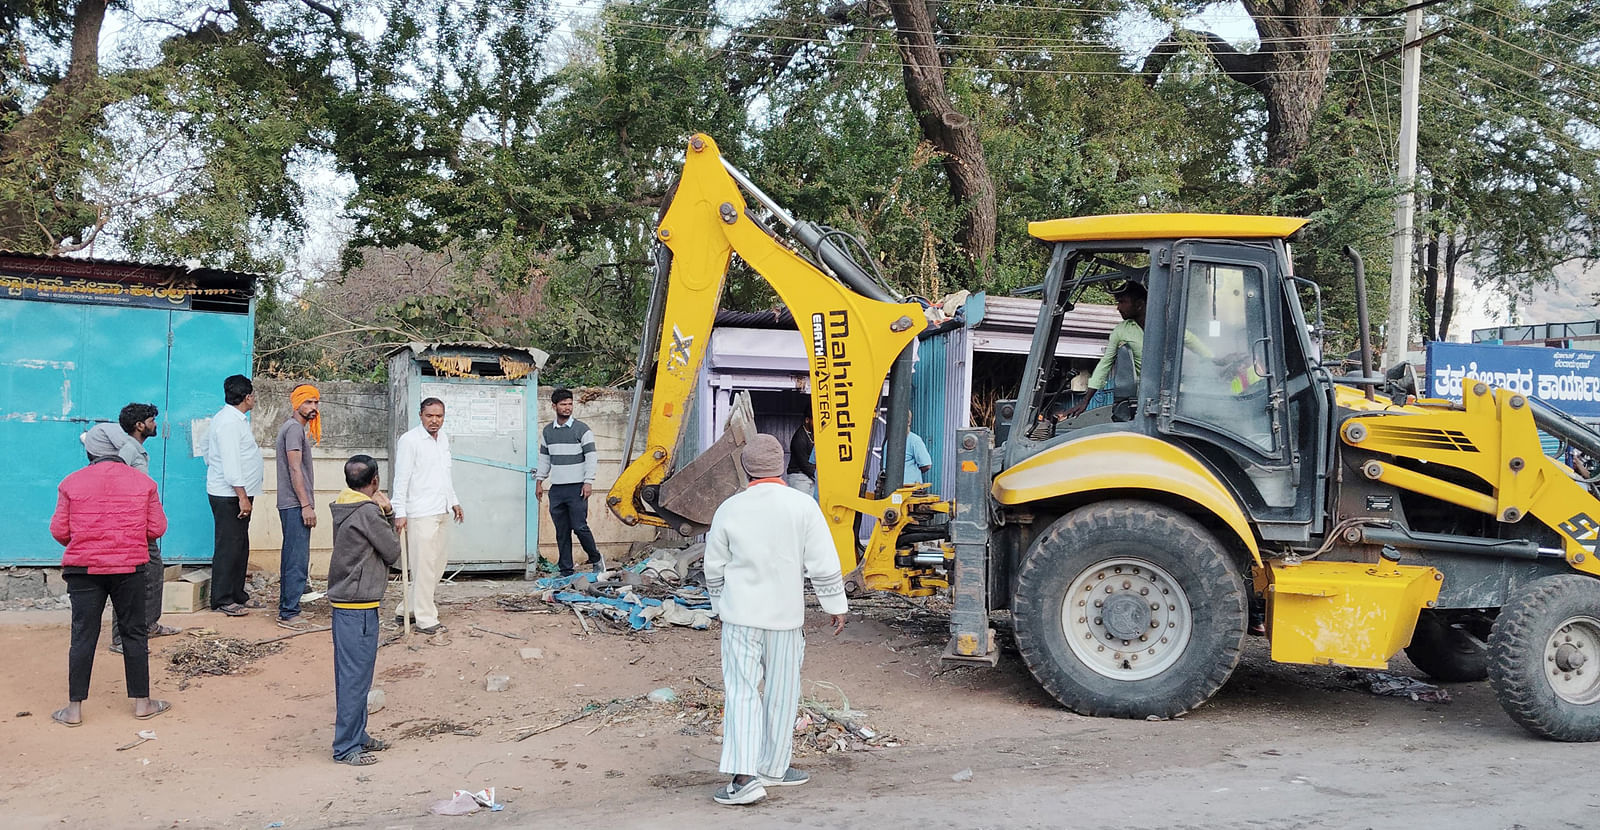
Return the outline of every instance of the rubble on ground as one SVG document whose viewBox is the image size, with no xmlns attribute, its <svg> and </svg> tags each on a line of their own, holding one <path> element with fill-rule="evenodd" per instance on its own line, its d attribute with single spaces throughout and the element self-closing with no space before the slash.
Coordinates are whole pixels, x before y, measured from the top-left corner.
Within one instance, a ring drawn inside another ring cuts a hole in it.
<svg viewBox="0 0 1600 830">
<path fill-rule="evenodd" d="M 543 578 L 535 581 L 541 601 L 548 604 L 568 606 L 580 615 L 580 622 L 586 616 L 625 625 L 633 631 L 649 630 L 662 623 L 704 630 L 709 628 L 712 617 L 711 606 L 701 566 L 705 545 L 697 544 L 684 549 L 659 548 L 650 550 L 636 562 L 617 569 Z M 502 599 L 498 604 L 507 610 L 525 610 L 519 604 Z"/>
<path fill-rule="evenodd" d="M 535 725 L 520 724 L 508 731 L 506 740 L 518 741 L 584 721 L 588 722 L 583 735 L 592 735 L 607 728 L 638 720 L 674 720 L 680 723 L 679 734 L 687 736 L 711 736 L 720 741 L 724 704 L 722 691 L 695 677 L 699 685 L 691 689 L 658 689 L 649 694 L 603 702 L 592 701 L 566 716 L 549 715 Z M 864 713 L 813 698 L 802 699 L 794 730 L 795 752 L 797 757 L 847 751 L 870 751 L 901 746 L 903 742 L 866 724 Z M 819 683 L 819 687 L 838 688 Z"/>
<path fill-rule="evenodd" d="M 283 651 L 285 645 L 282 641 L 255 643 L 238 638 L 220 636 L 212 629 L 189 629 L 170 651 L 169 664 L 172 672 L 182 678 L 178 690 L 186 689 L 192 680 L 205 675 L 218 676 L 239 674 L 253 661 Z"/>
</svg>

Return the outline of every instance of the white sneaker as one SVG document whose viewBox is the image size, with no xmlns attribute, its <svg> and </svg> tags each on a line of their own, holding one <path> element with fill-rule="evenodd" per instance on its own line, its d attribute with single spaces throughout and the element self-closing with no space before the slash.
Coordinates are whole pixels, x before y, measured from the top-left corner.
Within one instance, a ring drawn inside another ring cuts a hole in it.
<svg viewBox="0 0 1600 830">
<path fill-rule="evenodd" d="M 810 777 L 807 772 L 789 766 L 781 778 L 774 778 L 763 775 L 758 776 L 765 786 L 798 786 L 807 783 Z"/>
<path fill-rule="evenodd" d="M 743 785 L 738 785 L 732 782 L 716 791 L 713 797 L 717 803 L 727 805 L 746 805 L 755 803 L 765 798 L 766 794 L 762 778 L 758 776 L 752 778 Z"/>
</svg>

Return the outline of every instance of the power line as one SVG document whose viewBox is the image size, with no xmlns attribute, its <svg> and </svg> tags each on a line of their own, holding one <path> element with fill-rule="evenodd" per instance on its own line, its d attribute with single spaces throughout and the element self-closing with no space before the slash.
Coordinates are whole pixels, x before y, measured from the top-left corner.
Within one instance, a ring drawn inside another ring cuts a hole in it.
<svg viewBox="0 0 1600 830">
<path fill-rule="evenodd" d="M 963 67 L 968 71 L 998 74 L 1007 73 L 1066 76 L 1071 75 L 1131 77 L 1143 77 L 1146 73 L 1135 70 L 1094 70 L 1022 68 L 1009 66 L 1000 68 L 980 67 Z M 842 58 L 813 55 L 808 60 L 822 64 L 877 66 L 886 69 L 903 69 L 911 65 L 902 60 Z M 1313 74 L 1344 75 L 1356 73 L 1360 70 L 1330 68 L 1325 72 L 1318 70 L 1291 70 L 1236 72 L 1231 75 L 1259 76 L 1272 75 L 1306 75 Z M 732 49 L 724 48 L 722 53 L 764 58 L 771 58 L 770 53 L 746 49 Z M 613 39 L 623 42 L 653 44 L 657 41 L 623 35 L 613 35 Z M 855 44 L 874 49 L 881 44 L 868 43 Z"/>
<path fill-rule="evenodd" d="M 1539 60 L 1559 67 L 1563 67 L 1583 75 L 1590 75 L 1587 79 L 1592 83 L 1600 84 L 1600 70 L 1568 64 L 1558 59 L 1527 48 L 1519 44 L 1504 39 L 1487 31 L 1458 18 L 1448 18 L 1458 25 L 1489 39 L 1496 41 Z"/>
<path fill-rule="evenodd" d="M 1574 89 L 1563 89 L 1560 84 L 1552 83 L 1551 79 L 1540 76 L 1523 68 L 1505 62 L 1490 54 L 1459 40 L 1451 40 L 1446 43 L 1451 48 L 1463 51 L 1482 61 L 1486 61 L 1521 76 L 1549 86 L 1565 95 L 1593 106 L 1600 107 L 1600 101 L 1582 94 Z M 1568 79 L 1569 84 L 1577 83 Z"/>
<path fill-rule="evenodd" d="M 1080 54 L 1126 54 L 1113 43 L 1095 39 L 1041 37 L 1025 35 L 980 33 L 969 39 L 1011 41 L 1018 45 L 939 44 L 939 51 L 949 53 L 971 52 L 1037 54 L 1041 48 Z M 848 36 L 830 37 L 826 34 L 812 36 L 751 32 L 739 32 L 742 38 L 842 47 L 878 45 L 875 41 L 852 39 Z M 710 35 L 724 30 L 711 27 L 689 27 L 673 24 L 642 21 L 612 21 L 611 25 L 635 30 Z M 1369 47 L 1364 46 L 1331 46 L 1327 49 L 1273 49 L 1272 54 L 1305 54 L 1365 50 Z M 897 33 L 897 29 L 884 27 L 853 27 L 847 27 L 852 34 L 876 34 L 891 36 Z M 1266 40 L 1263 44 L 1303 44 L 1322 39 L 1307 35 Z M 1350 37 L 1368 37 L 1366 32 L 1343 35 Z"/>
<path fill-rule="evenodd" d="M 1435 93 L 1427 93 L 1431 101 L 1448 105 L 1475 117 L 1480 117 L 1485 113 L 1500 117 L 1502 124 L 1511 124 L 1519 121 L 1531 122 L 1526 116 L 1508 112 L 1479 99 L 1476 110 L 1467 109 L 1460 101 L 1472 99 L 1462 97 L 1460 90 L 1452 88 L 1434 80 L 1430 77 L 1424 75 L 1424 80 Z M 1540 138 L 1552 144 L 1558 145 L 1580 156 L 1600 158 L 1600 150 L 1588 148 L 1579 144 L 1563 131 L 1539 130 L 1538 134 Z"/>
<path fill-rule="evenodd" d="M 1588 40 L 1547 28 L 1530 19 L 1518 17 L 1491 5 L 1483 8 L 1509 21 L 1528 26 L 1545 33 L 1583 47 L 1591 47 L 1595 45 L 1595 40 Z"/>
<path fill-rule="evenodd" d="M 1522 101 L 1540 106 L 1559 116 L 1569 119 L 1587 123 L 1593 126 L 1597 124 L 1589 117 L 1562 109 L 1556 106 L 1548 100 L 1531 96 L 1508 87 L 1477 74 L 1463 67 L 1457 67 L 1456 71 L 1465 76 L 1479 83 L 1496 89 Z M 1585 99 L 1580 99 L 1592 104 L 1596 102 Z"/>
</svg>

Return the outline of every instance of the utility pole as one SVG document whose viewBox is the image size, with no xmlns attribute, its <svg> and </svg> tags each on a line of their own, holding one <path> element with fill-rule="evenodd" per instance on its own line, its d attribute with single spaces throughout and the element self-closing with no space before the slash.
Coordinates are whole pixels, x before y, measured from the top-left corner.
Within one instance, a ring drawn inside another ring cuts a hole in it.
<svg viewBox="0 0 1600 830">
<path fill-rule="evenodd" d="M 1386 340 L 1383 361 L 1384 367 L 1394 367 L 1404 360 L 1411 328 L 1411 278 L 1413 270 L 1413 257 L 1415 200 L 1413 190 L 1415 181 L 1420 75 L 1421 46 L 1419 42 L 1422 11 L 1420 5 L 1407 9 L 1404 42 L 1402 47 L 1401 116 L 1398 151 L 1397 185 L 1400 189 L 1395 208 L 1395 229 Z"/>
</svg>

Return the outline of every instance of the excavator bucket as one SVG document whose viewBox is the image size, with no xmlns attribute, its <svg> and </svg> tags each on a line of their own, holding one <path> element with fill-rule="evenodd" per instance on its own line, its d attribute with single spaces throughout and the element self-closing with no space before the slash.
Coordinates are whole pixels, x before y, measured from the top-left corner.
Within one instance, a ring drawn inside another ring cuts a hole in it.
<svg viewBox="0 0 1600 830">
<path fill-rule="evenodd" d="M 749 480 L 740 462 L 740 449 L 757 433 L 748 393 L 740 392 L 734 396 L 732 410 L 722 436 L 705 451 L 660 483 L 658 505 L 662 510 L 697 525 L 685 533 L 682 527 L 677 528 L 684 535 L 702 532 L 708 527 L 717 507 L 729 497 L 745 489 Z"/>
</svg>

